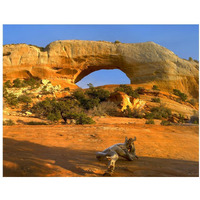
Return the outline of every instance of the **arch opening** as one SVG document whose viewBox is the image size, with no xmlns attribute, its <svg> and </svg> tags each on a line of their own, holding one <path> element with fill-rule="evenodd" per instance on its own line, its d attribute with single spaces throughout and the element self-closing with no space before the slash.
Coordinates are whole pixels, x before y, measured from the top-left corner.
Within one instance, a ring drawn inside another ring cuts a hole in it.
<svg viewBox="0 0 200 200">
<path fill-rule="evenodd" d="M 130 80 L 124 72 L 119 69 L 101 69 L 90 73 L 82 78 L 82 79 L 75 83 L 80 87 L 83 88 L 88 88 L 88 85 L 86 84 L 92 83 L 96 88 L 96 86 L 109 85 L 114 84 L 112 85 L 119 84 L 130 84 Z"/>
</svg>

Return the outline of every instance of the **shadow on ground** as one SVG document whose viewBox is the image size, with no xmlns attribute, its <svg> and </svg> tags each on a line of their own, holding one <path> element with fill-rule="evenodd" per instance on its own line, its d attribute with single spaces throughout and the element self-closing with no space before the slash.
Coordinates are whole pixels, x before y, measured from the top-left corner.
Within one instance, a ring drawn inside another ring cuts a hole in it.
<svg viewBox="0 0 200 200">
<path fill-rule="evenodd" d="M 5 137 L 3 140 L 3 177 L 26 177 L 65 176 L 85 176 L 100 177 L 106 169 L 107 161 L 100 162 L 96 160 L 94 151 L 85 151 L 59 147 L 50 147 L 26 141 L 19 141 Z M 167 159 L 142 157 L 137 160 L 131 162 L 122 159 L 117 161 L 115 173 L 112 175 L 118 177 L 173 177 L 177 176 L 184 177 L 189 176 L 194 177 L 199 176 L 199 163 L 197 162 L 181 160 Z"/>
</svg>

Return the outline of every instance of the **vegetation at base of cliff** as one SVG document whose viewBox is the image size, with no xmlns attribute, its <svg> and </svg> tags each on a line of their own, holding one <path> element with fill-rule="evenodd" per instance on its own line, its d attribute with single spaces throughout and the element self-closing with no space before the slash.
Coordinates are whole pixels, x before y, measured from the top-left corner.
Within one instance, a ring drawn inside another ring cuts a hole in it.
<svg viewBox="0 0 200 200">
<path fill-rule="evenodd" d="M 155 124 L 154 120 L 152 119 L 150 119 L 146 121 L 145 124 Z"/>
<path fill-rule="evenodd" d="M 30 121 L 30 122 L 25 123 L 28 125 L 47 125 L 47 123 L 43 122 Z"/>
<path fill-rule="evenodd" d="M 186 101 L 187 97 L 187 95 L 183 93 L 179 90 L 177 89 L 173 89 L 173 94 L 177 96 L 179 96 L 182 101 Z"/>
<path fill-rule="evenodd" d="M 6 81 L 3 86 L 5 88 L 20 88 L 24 87 L 31 86 L 31 89 L 38 88 L 40 85 L 40 80 L 38 79 L 32 78 L 32 77 L 28 79 L 21 80 L 18 78 L 12 81 L 14 82 L 12 82 L 9 80 Z"/>
<path fill-rule="evenodd" d="M 164 126 L 168 126 L 172 124 L 168 121 L 164 120 L 162 120 L 160 124 Z"/>
<path fill-rule="evenodd" d="M 153 102 L 160 103 L 160 98 L 151 98 L 152 103 Z"/>
<path fill-rule="evenodd" d="M 81 89 L 78 89 L 74 91 L 72 95 L 80 104 L 80 105 L 82 108 L 87 110 L 92 109 L 95 107 L 98 107 L 99 103 L 100 103 L 107 100 L 110 95 L 110 92 L 106 90 L 99 88 L 94 88 L 92 84 L 89 84 L 89 89 L 85 91 Z"/>
<path fill-rule="evenodd" d="M 153 85 L 152 89 L 155 90 L 159 90 L 158 86 L 157 85 Z"/>
<path fill-rule="evenodd" d="M 139 98 L 139 95 L 138 90 L 133 90 L 132 87 L 124 84 L 122 84 L 118 87 L 114 89 L 116 90 L 113 91 L 118 91 L 126 93 L 127 95 L 132 97 L 135 98 Z"/>
<path fill-rule="evenodd" d="M 129 106 L 127 106 L 127 109 L 123 111 L 123 115 L 124 117 L 133 118 L 140 118 L 140 119 L 144 117 L 145 113 L 144 112 L 137 109 L 135 109 L 131 110 Z"/>
<path fill-rule="evenodd" d="M 55 98 L 51 99 L 49 98 L 44 99 L 46 100 L 37 103 L 31 108 L 31 112 L 35 114 L 38 117 L 44 117 L 51 121 L 56 122 L 60 120 L 61 119 L 63 119 L 65 123 L 67 123 L 67 119 L 74 119 L 76 122 L 76 124 L 91 124 L 96 123 L 91 119 L 93 118 L 88 117 L 86 113 L 84 111 L 80 106 L 80 104 L 76 101 L 72 99 L 63 100 L 56 100 Z"/>
<path fill-rule="evenodd" d="M 171 117 L 172 115 L 171 111 L 170 109 L 163 106 L 159 106 L 161 107 L 155 107 L 151 108 L 150 112 L 145 114 L 145 118 L 148 119 L 163 119 L 163 118 L 167 119 Z"/>
<path fill-rule="evenodd" d="M 12 121 L 14 120 L 8 119 L 10 120 L 5 120 L 3 121 L 3 125 L 11 126 L 16 124 Z"/>
</svg>

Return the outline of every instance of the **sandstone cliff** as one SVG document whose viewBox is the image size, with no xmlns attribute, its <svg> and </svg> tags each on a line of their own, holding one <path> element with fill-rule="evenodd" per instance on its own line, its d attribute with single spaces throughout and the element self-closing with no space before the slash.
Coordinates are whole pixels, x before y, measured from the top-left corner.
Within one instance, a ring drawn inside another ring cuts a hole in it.
<svg viewBox="0 0 200 200">
<path fill-rule="evenodd" d="M 182 59 L 177 56 L 171 51 L 159 45 L 152 42 L 128 44 L 94 41 L 64 40 L 66 41 L 56 41 L 51 43 L 44 48 L 40 48 L 33 45 L 21 44 L 4 45 L 3 50 L 3 65 L 4 69 L 3 73 L 4 81 L 9 79 L 35 77 L 42 79 L 48 79 L 54 84 L 58 84 L 65 86 L 76 87 L 75 83 L 92 72 L 102 69 L 119 69 L 125 73 L 129 78 L 132 84 L 145 83 L 158 85 L 160 89 L 171 91 L 175 88 L 178 89 L 187 94 L 197 98 L 199 89 L 198 82 L 199 74 L 198 63 Z"/>
</svg>

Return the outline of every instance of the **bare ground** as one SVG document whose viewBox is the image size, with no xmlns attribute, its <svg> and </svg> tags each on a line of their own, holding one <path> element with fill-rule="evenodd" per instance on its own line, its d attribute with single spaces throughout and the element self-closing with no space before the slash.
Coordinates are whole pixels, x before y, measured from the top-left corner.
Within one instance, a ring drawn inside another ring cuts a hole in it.
<svg viewBox="0 0 200 200">
<path fill-rule="evenodd" d="M 53 177 L 102 177 L 107 167 L 107 161 L 101 161 L 96 160 L 95 155 L 96 151 L 101 151 L 114 144 L 123 142 L 125 137 L 138 137 L 135 143 L 137 155 L 139 156 L 139 160 L 129 161 L 120 158 L 116 164 L 116 169 L 113 176 L 118 177 L 174 177 L 178 176 L 183 177 L 195 177 L 199 176 L 199 130 L 198 126 L 173 126 L 147 125 L 143 122 L 139 120 L 134 120 L 118 118 L 98 118 L 96 125 L 25 125 L 3 126 L 3 176 L 20 177 L 44 177 L 48 176 Z"/>
</svg>

